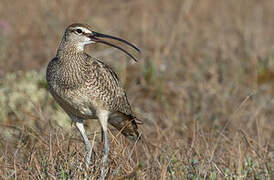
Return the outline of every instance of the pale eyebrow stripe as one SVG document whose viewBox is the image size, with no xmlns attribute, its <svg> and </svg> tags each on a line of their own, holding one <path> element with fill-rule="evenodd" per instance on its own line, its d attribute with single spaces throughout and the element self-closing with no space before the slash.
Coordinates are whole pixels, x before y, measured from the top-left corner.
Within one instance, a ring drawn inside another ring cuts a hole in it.
<svg viewBox="0 0 274 180">
<path fill-rule="evenodd" d="M 77 30 L 75 29 L 80 29 L 85 33 L 91 33 L 91 31 L 85 28 L 81 27 L 78 27 L 74 29 Z"/>
</svg>

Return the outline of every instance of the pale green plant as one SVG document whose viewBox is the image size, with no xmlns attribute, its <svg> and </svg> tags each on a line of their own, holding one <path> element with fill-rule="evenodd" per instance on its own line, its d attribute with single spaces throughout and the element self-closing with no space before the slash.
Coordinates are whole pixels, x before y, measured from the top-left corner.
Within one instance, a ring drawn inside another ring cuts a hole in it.
<svg viewBox="0 0 274 180">
<path fill-rule="evenodd" d="M 55 109 L 56 106 L 52 100 L 51 96 L 47 89 L 45 77 L 45 70 L 37 71 L 34 70 L 26 72 L 9 73 L 3 78 L 0 90 L 0 122 L 2 123 L 9 124 L 11 115 L 15 116 L 16 119 L 29 125 L 33 125 L 32 116 L 38 114 L 39 109 L 43 111 L 43 114 L 47 113 L 53 116 L 48 118 L 52 120 L 56 120 L 57 123 L 63 127 L 70 124 L 67 120 L 67 116 L 59 109 L 61 108 Z M 47 104 L 52 102 L 52 105 Z"/>
</svg>

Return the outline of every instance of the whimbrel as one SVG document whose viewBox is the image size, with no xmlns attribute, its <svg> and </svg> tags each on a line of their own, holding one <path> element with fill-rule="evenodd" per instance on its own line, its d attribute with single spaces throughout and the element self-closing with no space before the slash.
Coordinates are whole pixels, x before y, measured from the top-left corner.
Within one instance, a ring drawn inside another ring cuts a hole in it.
<svg viewBox="0 0 274 180">
<path fill-rule="evenodd" d="M 101 172 L 101 177 L 105 176 L 106 163 L 109 151 L 109 146 L 107 134 L 107 124 L 109 123 L 119 130 L 124 135 L 130 139 L 135 140 L 140 138 L 137 125 L 140 121 L 135 117 L 132 111 L 125 92 L 119 81 L 118 77 L 112 68 L 96 58 L 92 57 L 84 51 L 85 45 L 96 43 L 103 43 L 113 47 L 117 48 L 136 60 L 132 55 L 122 48 L 102 39 L 107 38 L 120 41 L 140 52 L 139 49 L 127 41 L 123 39 L 93 31 L 89 26 L 85 24 L 76 23 L 67 27 L 64 34 L 55 58 L 50 61 L 47 68 L 46 78 L 48 83 L 49 91 L 57 102 L 69 116 L 80 132 L 85 144 L 86 149 L 85 164 L 88 170 L 91 156 L 91 144 L 86 134 L 83 124 L 83 120 L 90 119 L 98 119 L 102 128 L 104 140 L 104 149 Z"/>
</svg>

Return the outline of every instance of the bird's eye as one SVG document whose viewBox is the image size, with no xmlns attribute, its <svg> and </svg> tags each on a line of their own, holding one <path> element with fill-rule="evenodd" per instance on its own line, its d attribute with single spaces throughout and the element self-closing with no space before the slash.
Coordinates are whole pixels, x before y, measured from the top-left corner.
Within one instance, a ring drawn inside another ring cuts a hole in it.
<svg viewBox="0 0 274 180">
<path fill-rule="evenodd" d="M 82 30 L 80 29 L 76 29 L 76 32 L 79 34 L 83 33 L 82 32 Z"/>
</svg>

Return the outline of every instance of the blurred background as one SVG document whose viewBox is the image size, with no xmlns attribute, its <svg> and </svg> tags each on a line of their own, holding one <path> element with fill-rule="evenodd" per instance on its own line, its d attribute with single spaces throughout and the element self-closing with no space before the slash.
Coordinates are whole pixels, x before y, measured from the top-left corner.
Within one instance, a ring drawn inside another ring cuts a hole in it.
<svg viewBox="0 0 274 180">
<path fill-rule="evenodd" d="M 113 67 L 126 90 L 133 109 L 137 116 L 144 120 L 141 130 L 144 136 L 144 141 L 135 146 L 112 129 L 111 153 L 109 163 L 109 179 L 123 179 L 127 178 L 146 179 L 235 179 L 243 178 L 254 179 L 274 179 L 274 23 L 274 3 L 270 0 L 174 0 L 170 1 L 160 0 L 87 0 L 83 1 L 69 0 L 44 0 L 30 1 L 26 0 L 16 1 L 1 0 L 0 6 L 0 179 L 79 179 L 83 174 L 84 147 L 80 135 L 61 108 L 56 104 L 48 92 L 45 77 L 45 70 L 49 61 L 54 57 L 65 28 L 72 23 L 77 22 L 89 24 L 95 31 L 123 38 L 133 43 L 143 51 L 137 64 L 118 50 L 99 44 L 88 46 L 87 52 Z M 100 130 L 96 121 L 86 122 L 90 140 L 95 139 L 95 160 L 90 175 L 95 176 L 99 173 L 102 145 L 100 141 Z"/>
</svg>

